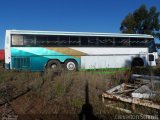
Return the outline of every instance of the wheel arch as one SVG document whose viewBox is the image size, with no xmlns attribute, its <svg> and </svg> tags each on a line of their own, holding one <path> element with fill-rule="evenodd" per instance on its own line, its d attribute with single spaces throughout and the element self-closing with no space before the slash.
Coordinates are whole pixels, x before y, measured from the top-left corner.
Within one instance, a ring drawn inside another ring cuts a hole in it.
<svg viewBox="0 0 160 120">
<path fill-rule="evenodd" d="M 75 61 L 78 66 L 78 63 L 76 59 L 72 58 L 66 58 L 68 59 L 64 60 L 64 64 L 66 61 Z"/>
<path fill-rule="evenodd" d="M 140 57 L 135 57 L 132 59 L 131 66 L 133 67 L 140 66 L 144 66 L 145 64 L 144 59 Z"/>
</svg>

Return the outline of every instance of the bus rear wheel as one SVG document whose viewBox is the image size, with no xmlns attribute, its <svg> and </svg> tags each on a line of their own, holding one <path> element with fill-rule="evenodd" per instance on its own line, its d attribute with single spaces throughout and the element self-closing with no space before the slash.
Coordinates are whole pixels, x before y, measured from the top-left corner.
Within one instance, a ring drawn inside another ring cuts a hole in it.
<svg viewBox="0 0 160 120">
<path fill-rule="evenodd" d="M 76 61 L 74 60 L 66 60 L 64 64 L 65 70 L 72 71 L 77 71 L 78 69 L 78 65 Z"/>
<path fill-rule="evenodd" d="M 55 71 L 60 70 L 62 66 L 61 67 L 61 63 L 57 60 L 50 60 L 47 65 L 47 69 L 54 70 Z"/>
<path fill-rule="evenodd" d="M 132 63 L 132 67 L 135 67 L 144 66 L 144 63 L 142 58 L 135 58 Z"/>
</svg>

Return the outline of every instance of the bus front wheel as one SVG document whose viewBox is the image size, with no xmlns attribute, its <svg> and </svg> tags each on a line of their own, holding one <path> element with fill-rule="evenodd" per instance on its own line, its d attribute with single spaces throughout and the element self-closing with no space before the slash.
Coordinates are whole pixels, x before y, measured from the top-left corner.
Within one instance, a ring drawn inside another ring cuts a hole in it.
<svg viewBox="0 0 160 120">
<path fill-rule="evenodd" d="M 62 66 L 61 67 L 61 63 L 57 60 L 50 60 L 47 65 L 47 68 L 53 70 L 58 71 L 56 70 L 60 70 Z"/>
<path fill-rule="evenodd" d="M 78 69 L 78 65 L 76 61 L 74 60 L 66 60 L 64 64 L 65 69 L 69 71 L 77 71 Z"/>
</svg>

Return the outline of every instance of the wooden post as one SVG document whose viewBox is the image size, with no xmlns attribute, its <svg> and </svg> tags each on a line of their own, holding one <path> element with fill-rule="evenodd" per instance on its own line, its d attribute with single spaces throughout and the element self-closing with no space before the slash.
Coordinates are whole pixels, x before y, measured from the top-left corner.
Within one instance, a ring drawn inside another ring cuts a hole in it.
<svg viewBox="0 0 160 120">
<path fill-rule="evenodd" d="M 150 72 L 151 78 L 150 76 L 151 88 L 153 92 L 154 90 L 154 81 L 152 77 L 153 76 L 154 76 L 153 70 L 150 66 L 149 70 L 150 68 Z"/>
<path fill-rule="evenodd" d="M 106 102 L 105 101 L 105 99 L 102 93 L 102 103 Z"/>
<path fill-rule="evenodd" d="M 131 106 L 132 112 L 135 112 L 135 104 L 133 102 Z"/>
</svg>

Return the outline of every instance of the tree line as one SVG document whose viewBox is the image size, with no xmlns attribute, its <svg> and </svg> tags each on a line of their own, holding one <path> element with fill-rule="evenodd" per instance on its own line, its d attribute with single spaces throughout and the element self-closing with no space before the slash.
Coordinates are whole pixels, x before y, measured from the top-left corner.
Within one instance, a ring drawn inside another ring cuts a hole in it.
<svg viewBox="0 0 160 120">
<path fill-rule="evenodd" d="M 155 6 L 153 6 L 148 9 L 147 9 L 146 5 L 142 4 L 144 5 L 142 5 L 132 13 L 130 13 L 126 16 L 122 22 L 120 27 L 120 31 L 123 33 L 138 34 L 148 34 L 152 35 L 156 38 L 159 38 L 160 40 L 160 12 L 158 11 L 157 10 Z"/>
</svg>

